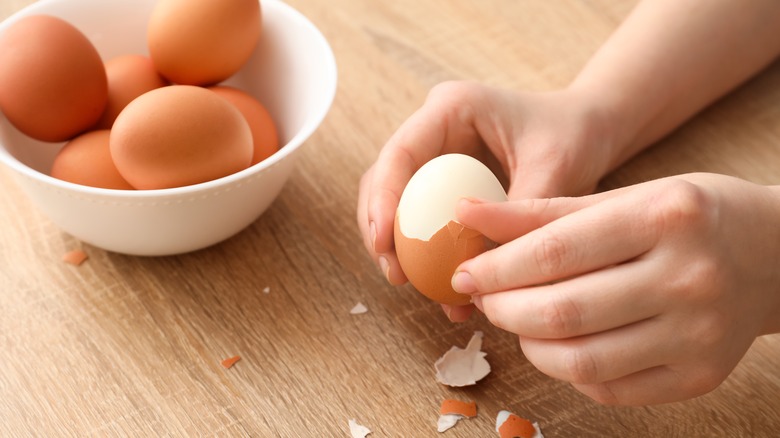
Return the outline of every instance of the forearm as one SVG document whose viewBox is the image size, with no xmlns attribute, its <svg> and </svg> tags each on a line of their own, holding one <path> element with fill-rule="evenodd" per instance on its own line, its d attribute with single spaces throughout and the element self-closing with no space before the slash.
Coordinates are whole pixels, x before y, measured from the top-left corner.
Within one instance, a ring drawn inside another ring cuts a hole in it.
<svg viewBox="0 0 780 438">
<path fill-rule="evenodd" d="M 593 57 L 570 86 L 591 100 L 614 121 L 613 140 L 610 144 L 610 169 L 615 167 L 674 129 L 697 112 L 746 80 L 769 64 L 780 52 L 780 0 L 645 0 L 640 3 L 620 27 Z"/>
</svg>

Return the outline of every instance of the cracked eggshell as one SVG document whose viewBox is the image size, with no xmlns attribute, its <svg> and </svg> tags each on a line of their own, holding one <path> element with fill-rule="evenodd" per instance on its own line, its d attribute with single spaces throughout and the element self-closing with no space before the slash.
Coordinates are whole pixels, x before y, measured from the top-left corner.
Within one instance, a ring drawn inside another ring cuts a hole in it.
<svg viewBox="0 0 780 438">
<path fill-rule="evenodd" d="M 451 286 L 451 278 L 459 264 L 484 252 L 495 245 L 476 231 L 465 227 L 456 221 L 455 207 L 460 199 L 470 197 L 497 202 L 507 201 L 507 195 L 497 178 L 484 164 L 472 157 L 460 154 L 446 154 L 433 159 L 424 165 L 413 175 L 402 194 L 397 211 L 394 227 L 394 235 L 396 251 L 401 267 L 413 286 L 424 295 L 436 302 L 452 305 L 464 305 L 470 302 L 470 296 L 456 293 Z"/>
</svg>

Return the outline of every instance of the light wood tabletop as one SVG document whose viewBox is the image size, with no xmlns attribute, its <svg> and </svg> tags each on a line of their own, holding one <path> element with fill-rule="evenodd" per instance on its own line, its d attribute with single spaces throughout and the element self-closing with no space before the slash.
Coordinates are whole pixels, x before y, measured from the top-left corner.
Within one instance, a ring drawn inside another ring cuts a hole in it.
<svg viewBox="0 0 780 438">
<path fill-rule="evenodd" d="M 472 79 L 496 86 L 541 91 L 565 86 L 634 5 L 634 1 L 458 0 L 288 0 L 315 23 L 331 43 L 340 70 L 338 91 L 332 110 L 316 133 L 308 140 L 295 173 L 271 208 L 243 232 L 216 246 L 180 256 L 145 258 L 110 253 L 80 242 L 58 229 L 27 200 L 7 168 L 0 173 L 0 436 L 193 436 L 348 437 L 350 418 L 374 431 L 370 437 L 434 437 L 442 399 L 475 400 L 479 415 L 440 435 L 447 437 L 492 437 L 496 413 L 505 409 L 537 422 L 547 437 L 630 436 L 770 437 L 780 431 L 780 336 L 759 337 L 732 375 L 713 392 L 686 402 L 647 407 L 606 407 L 595 403 L 568 386 L 537 371 L 521 354 L 516 337 L 491 326 L 481 314 L 462 324 L 451 324 L 438 306 L 409 287 L 390 287 L 365 252 L 354 220 L 358 180 L 389 136 L 422 102 L 431 86 L 448 79 Z M 683 126 L 678 131 L 605 178 L 601 190 L 680 173 L 702 171 L 730 174 L 760 183 L 780 183 L 780 65 L 775 65 Z M 491 374 L 472 388 L 452 389 L 435 381 L 434 362 L 452 346 L 464 347 L 475 331 L 482 331 Z M 78 268 L 60 261 L 64 252 L 81 248 L 90 258 Z M 2 0 L 0 10 L 3 19 L 32 2 L 28 0 Z M 219 362 L 236 354 L 242 358 L 230 369 L 223 368 Z M 369 311 L 354 316 L 349 309 L 362 302 Z"/>
</svg>

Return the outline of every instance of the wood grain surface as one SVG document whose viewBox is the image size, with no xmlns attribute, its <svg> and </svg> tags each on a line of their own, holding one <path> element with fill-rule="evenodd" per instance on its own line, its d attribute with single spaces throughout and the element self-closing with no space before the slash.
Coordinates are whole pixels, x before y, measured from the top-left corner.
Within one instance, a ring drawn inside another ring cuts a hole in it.
<svg viewBox="0 0 780 438">
<path fill-rule="evenodd" d="M 461 422 L 441 437 L 492 437 L 496 412 L 504 408 L 538 422 L 548 437 L 644 436 L 771 437 L 780 431 L 780 336 L 760 337 L 728 380 L 712 393 L 687 402 L 640 408 L 603 407 L 564 384 L 539 373 L 522 355 L 515 337 L 493 327 L 481 316 L 459 325 L 450 324 L 437 306 L 409 287 L 389 287 L 364 251 L 354 220 L 358 179 L 396 127 L 421 104 L 431 86 L 447 79 L 472 79 L 498 86 L 536 90 L 564 87 L 633 6 L 634 1 L 460 0 L 289 0 L 321 29 L 332 45 L 339 65 L 339 87 L 334 106 L 319 130 L 308 141 L 296 172 L 272 207 L 245 231 L 214 247 L 181 256 L 145 258 L 110 253 L 82 243 L 59 230 L 27 200 L 6 168 L 0 175 L 0 436 L 180 436 L 347 437 L 349 418 L 372 429 L 374 437 L 435 437 L 439 404 L 443 398 L 473 399 L 478 403 L 479 417 Z M 604 189 L 689 171 L 728 173 L 760 183 L 780 183 L 780 66 L 776 65 L 686 124 L 682 129 L 607 177 Z M 475 387 L 454 390 L 436 383 L 433 362 L 453 345 L 464 346 L 475 330 L 485 331 L 483 348 L 494 371 Z M 59 260 L 66 251 L 81 247 L 91 258 L 77 268 Z M 33 1 L 1 0 L 0 18 L 5 18 Z M 225 370 L 219 362 L 237 354 L 243 359 Z M 358 301 L 370 310 L 358 316 L 348 313 Z"/>
</svg>

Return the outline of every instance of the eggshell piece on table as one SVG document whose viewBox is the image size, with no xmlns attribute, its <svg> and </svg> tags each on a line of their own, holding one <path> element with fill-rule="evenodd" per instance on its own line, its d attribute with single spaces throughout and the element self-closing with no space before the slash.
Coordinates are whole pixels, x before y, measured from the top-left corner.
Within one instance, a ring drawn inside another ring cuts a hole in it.
<svg viewBox="0 0 780 438">
<path fill-rule="evenodd" d="M 150 55 L 158 71 L 169 80 L 177 84 L 196 85 L 212 85 L 222 81 L 236 73 L 250 57 L 259 40 L 262 26 L 260 1 L 256 0 L 200 0 L 196 2 L 189 0 L 160 0 L 154 8 L 148 24 L 147 39 Z"/>
<path fill-rule="evenodd" d="M 454 346 L 435 362 L 434 366 L 436 370 L 436 379 L 441 383 L 453 387 L 460 387 L 473 385 L 485 377 L 490 373 L 491 369 L 489 364 L 485 358 L 487 354 L 481 350 L 483 336 L 483 332 L 476 330 L 472 337 L 469 341 L 465 349 Z"/>
<path fill-rule="evenodd" d="M 477 407 L 474 401 L 467 402 L 451 399 L 444 399 L 440 408 L 440 414 L 444 415 L 447 414 L 454 414 L 469 418 L 477 416 Z"/>
<path fill-rule="evenodd" d="M 437 431 L 441 433 L 446 431 L 454 427 L 461 420 L 466 417 L 456 414 L 441 414 L 437 421 Z"/>
<path fill-rule="evenodd" d="M 506 410 L 502 410 L 497 414 L 496 421 L 496 430 L 499 434 L 501 438 L 544 438 L 538 425 L 516 415 Z"/>
<path fill-rule="evenodd" d="M 355 315 L 363 314 L 368 312 L 368 309 L 363 303 L 359 302 L 358 303 L 354 305 L 350 311 L 350 314 Z"/>
<path fill-rule="evenodd" d="M 367 427 L 358 423 L 353 419 L 349 419 L 348 422 L 350 433 L 351 438 L 365 438 L 373 432 Z"/>
<path fill-rule="evenodd" d="M 470 156 L 459 154 L 446 154 L 433 159 L 421 167 L 409 181 L 400 199 L 394 226 L 394 235 L 396 251 L 402 270 L 415 288 L 430 299 L 443 304 L 464 305 L 470 302 L 470 296 L 456 293 L 451 286 L 451 279 L 456 269 L 461 263 L 478 255 L 493 247 L 493 243 L 476 231 L 466 228 L 457 221 L 455 211 L 458 201 L 463 198 L 472 197 L 497 202 L 507 201 L 506 193 L 495 175 L 483 164 Z"/>
<path fill-rule="evenodd" d="M 79 266 L 88 259 L 88 255 L 84 251 L 80 250 L 71 250 L 62 255 L 62 259 L 64 262 L 75 266 Z"/>
<path fill-rule="evenodd" d="M 168 82 L 157 72 L 153 63 L 148 57 L 138 54 L 117 56 L 104 64 L 108 81 L 108 95 L 106 108 L 97 124 L 97 129 L 110 129 L 119 113 L 134 99 L 151 90 L 167 86 Z"/>
<path fill-rule="evenodd" d="M 230 368 L 238 362 L 241 358 L 240 356 L 232 356 L 221 361 L 221 365 L 226 369 Z"/>
<path fill-rule="evenodd" d="M 459 400 L 445 399 L 442 403 L 440 410 L 440 416 L 437 422 L 437 432 L 444 432 L 455 426 L 462 418 L 474 418 L 477 414 L 476 402 L 464 402 Z"/>
<path fill-rule="evenodd" d="M 114 164 L 111 155 L 109 146 L 110 130 L 99 130 L 85 133 L 68 142 L 59 152 L 55 158 L 50 173 L 52 177 L 77 184 L 94 187 L 110 189 L 129 190 L 134 189 L 121 175 Z"/>
<path fill-rule="evenodd" d="M 279 150 L 279 143 L 277 130 L 274 122 L 269 112 L 259 101 L 249 94 L 235 88 L 227 86 L 215 86 L 208 89 L 210 89 L 236 106 L 246 119 L 252 132 L 253 138 L 254 149 L 252 165 L 256 164 L 271 156 L 274 153 Z"/>
<path fill-rule="evenodd" d="M 251 162 L 253 151 L 251 131 L 242 114 L 231 104 L 205 88 L 190 86 L 174 85 L 150 91 L 131 102 L 119 115 L 111 132 L 110 143 L 111 155 L 120 173 L 134 188 L 147 190 L 179 187 L 205 182 L 226 176 L 247 168 Z"/>
<path fill-rule="evenodd" d="M 95 47 L 76 27 L 59 18 L 43 15 L 34 15 L 19 20 L 0 34 L 0 108 L 12 124 L 24 134 L 41 141 L 58 142 L 70 139 L 93 126 L 101 116 L 107 102 L 107 79 L 103 63 Z"/>
</svg>

